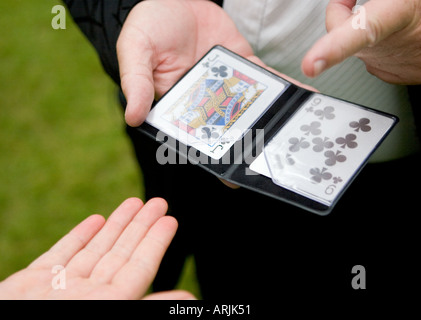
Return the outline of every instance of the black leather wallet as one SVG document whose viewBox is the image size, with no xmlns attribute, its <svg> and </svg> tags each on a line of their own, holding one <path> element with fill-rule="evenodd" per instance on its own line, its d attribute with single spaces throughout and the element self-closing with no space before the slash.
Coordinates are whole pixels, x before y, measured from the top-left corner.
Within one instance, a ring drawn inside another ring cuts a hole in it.
<svg viewBox="0 0 421 320">
<path fill-rule="evenodd" d="M 386 113 L 302 88 L 220 46 L 215 46 L 180 79 L 159 101 L 155 102 L 147 119 L 138 129 L 162 144 L 157 151 L 157 161 L 177 165 L 189 162 L 196 164 L 211 174 L 240 186 L 292 204 L 321 215 L 328 214 L 361 170 L 369 158 L 398 122 L 398 118 Z"/>
</svg>

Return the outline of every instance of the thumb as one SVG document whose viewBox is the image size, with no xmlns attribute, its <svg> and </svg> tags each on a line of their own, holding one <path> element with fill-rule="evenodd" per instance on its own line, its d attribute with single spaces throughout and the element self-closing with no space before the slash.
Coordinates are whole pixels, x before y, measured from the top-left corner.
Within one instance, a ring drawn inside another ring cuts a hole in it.
<svg viewBox="0 0 421 320">
<path fill-rule="evenodd" d="M 127 101 L 127 105 L 125 113 L 125 119 L 127 124 L 134 127 L 143 123 L 147 116 L 154 99 L 154 82 L 153 78 L 154 62 L 154 52 L 147 36 L 142 36 L 142 33 L 132 31 L 129 27 L 124 29 L 124 26 L 117 43 L 117 53 L 120 71 L 121 87 Z"/>
</svg>

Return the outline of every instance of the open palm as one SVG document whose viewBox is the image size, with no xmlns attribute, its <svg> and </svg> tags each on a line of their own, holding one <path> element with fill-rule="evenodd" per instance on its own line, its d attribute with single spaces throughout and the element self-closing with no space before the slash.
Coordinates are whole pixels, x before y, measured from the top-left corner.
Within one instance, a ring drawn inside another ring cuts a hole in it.
<svg viewBox="0 0 421 320">
<path fill-rule="evenodd" d="M 149 112 L 153 99 L 161 96 L 214 45 L 221 45 L 263 67 L 270 69 L 256 56 L 247 41 L 239 32 L 231 19 L 222 8 L 212 2 L 204 0 L 158 0 L 154 1 L 143 1 L 133 8 L 125 22 L 117 44 L 117 49 L 122 89 L 127 100 L 126 121 L 130 126 L 138 126 L 143 122 Z M 314 90 L 314 89 L 271 69 L 275 73 L 298 85 Z"/>
<path fill-rule="evenodd" d="M 167 208 L 166 202 L 161 199 L 154 199 L 143 205 L 142 200 L 131 198 L 122 203 L 113 213 L 106 222 L 102 216 L 96 215 L 91 216 L 78 225 L 58 242 L 54 246 L 25 269 L 14 274 L 0 284 L 0 298 L 5 299 L 133 299 L 144 297 L 155 275 L 161 260 L 177 229 L 177 223 L 175 219 L 165 215 Z M 151 295 L 151 298 L 172 298 L 176 299 L 191 298 L 190 294 L 180 291 L 174 291 Z"/>
<path fill-rule="evenodd" d="M 117 44 L 122 89 L 128 102 L 126 113 L 126 120 L 129 125 L 136 126 L 142 123 L 146 117 L 155 96 L 161 96 L 214 45 L 220 44 L 245 57 L 253 57 L 253 51 L 243 36 L 239 33 L 234 24 L 222 8 L 209 1 L 202 1 L 159 0 L 155 1 L 143 1 L 133 8 L 124 25 Z"/>
</svg>

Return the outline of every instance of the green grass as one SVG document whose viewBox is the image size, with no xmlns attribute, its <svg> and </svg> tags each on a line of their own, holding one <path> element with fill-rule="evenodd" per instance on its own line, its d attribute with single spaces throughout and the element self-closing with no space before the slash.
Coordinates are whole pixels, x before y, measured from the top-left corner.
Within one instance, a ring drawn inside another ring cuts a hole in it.
<svg viewBox="0 0 421 320">
<path fill-rule="evenodd" d="M 119 203 L 129 196 L 143 196 L 143 187 L 139 170 L 136 164 L 130 144 L 125 134 L 123 119 L 116 98 L 116 87 L 105 74 L 92 47 L 68 17 L 66 30 L 54 30 L 51 26 L 51 9 L 56 4 L 62 4 L 57 0 L 32 1 L 15 0 L 0 2 L 0 29 L 2 33 L 0 44 L 0 252 L 0 280 L 25 266 L 42 253 L 80 221 L 90 214 L 99 213 L 107 217 Z M 199 293 L 193 277 L 195 267 L 190 259 L 179 287 Z"/>
</svg>

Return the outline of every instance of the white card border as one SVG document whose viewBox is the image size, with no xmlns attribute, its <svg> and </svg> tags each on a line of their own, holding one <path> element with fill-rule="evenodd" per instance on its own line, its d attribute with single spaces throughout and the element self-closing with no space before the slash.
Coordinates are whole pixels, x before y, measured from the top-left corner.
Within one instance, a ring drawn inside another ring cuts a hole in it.
<svg viewBox="0 0 421 320">
<path fill-rule="evenodd" d="M 192 146 L 196 149 L 208 156 L 217 160 L 223 157 L 224 154 L 229 151 L 236 141 L 242 138 L 247 132 L 260 118 L 268 109 L 279 96 L 283 94 L 290 84 L 281 78 L 277 78 L 259 70 L 259 66 L 254 66 L 241 60 L 235 56 L 215 47 L 206 54 L 181 80 L 158 101 L 147 117 L 146 122 L 166 134 L 178 140 L 188 146 Z M 245 75 L 265 84 L 268 88 L 253 104 L 250 109 L 246 111 L 227 132 L 239 132 L 233 140 L 223 146 L 226 148 L 216 148 L 211 152 L 210 146 L 190 135 L 177 127 L 162 119 L 162 115 L 190 88 L 192 84 L 200 78 L 208 68 L 202 65 L 207 59 L 211 59 L 215 54 L 219 55 L 218 59 L 236 69 Z M 265 106 L 257 109 L 255 108 L 259 106 Z"/>
</svg>

